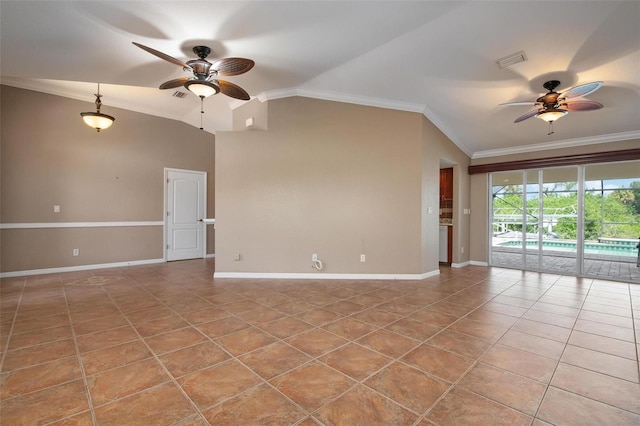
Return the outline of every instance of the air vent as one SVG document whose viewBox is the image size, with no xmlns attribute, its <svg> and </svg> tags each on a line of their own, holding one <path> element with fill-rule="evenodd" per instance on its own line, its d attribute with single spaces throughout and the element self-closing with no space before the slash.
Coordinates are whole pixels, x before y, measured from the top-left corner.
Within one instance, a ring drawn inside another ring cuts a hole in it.
<svg viewBox="0 0 640 426">
<path fill-rule="evenodd" d="M 173 94 L 173 96 L 178 98 L 182 98 L 187 95 L 185 92 L 177 91 L 176 90 Z"/>
<path fill-rule="evenodd" d="M 518 63 L 526 61 L 527 59 L 523 50 L 514 54 L 507 56 L 496 61 L 496 62 L 501 69 L 507 68 L 512 66 Z"/>
</svg>

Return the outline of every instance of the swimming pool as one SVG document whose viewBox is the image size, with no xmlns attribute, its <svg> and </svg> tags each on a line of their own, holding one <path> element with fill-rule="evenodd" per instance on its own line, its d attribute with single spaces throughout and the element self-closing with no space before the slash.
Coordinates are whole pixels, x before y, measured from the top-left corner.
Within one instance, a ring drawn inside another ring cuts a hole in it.
<svg viewBox="0 0 640 426">
<path fill-rule="evenodd" d="M 636 247 L 637 242 L 633 241 L 618 241 L 604 243 L 588 242 L 584 243 L 585 254 L 596 254 L 620 256 L 638 256 L 638 250 Z M 573 241 L 543 240 L 542 245 L 543 250 L 570 252 L 576 252 L 577 248 L 577 242 Z M 522 241 L 507 241 L 496 244 L 497 247 L 514 248 L 520 249 L 522 246 Z M 526 240 L 526 247 L 532 249 L 537 249 L 539 241 L 535 240 Z"/>
</svg>

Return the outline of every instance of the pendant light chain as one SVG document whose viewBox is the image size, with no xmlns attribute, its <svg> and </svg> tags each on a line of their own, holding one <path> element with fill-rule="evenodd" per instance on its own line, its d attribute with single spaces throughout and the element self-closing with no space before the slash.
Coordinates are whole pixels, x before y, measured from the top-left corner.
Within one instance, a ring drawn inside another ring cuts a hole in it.
<svg viewBox="0 0 640 426">
<path fill-rule="evenodd" d="M 203 117 L 204 111 L 203 106 L 204 96 L 200 96 L 201 104 L 201 109 L 200 114 L 201 112 L 200 119 L 200 130 L 203 130 Z"/>
</svg>

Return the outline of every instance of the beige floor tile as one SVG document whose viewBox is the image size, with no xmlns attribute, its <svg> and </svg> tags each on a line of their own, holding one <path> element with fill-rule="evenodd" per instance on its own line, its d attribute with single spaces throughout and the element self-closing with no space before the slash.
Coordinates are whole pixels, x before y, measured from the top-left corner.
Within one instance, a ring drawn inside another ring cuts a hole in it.
<svg viewBox="0 0 640 426">
<path fill-rule="evenodd" d="M 352 343 L 327 354 L 319 360 L 354 379 L 360 381 L 366 378 L 388 364 L 392 359 L 360 345 Z"/>
<path fill-rule="evenodd" d="M 270 379 L 281 374 L 298 367 L 312 360 L 312 358 L 291 346 L 281 342 L 277 342 L 241 356 L 238 359 L 266 380 Z"/>
<path fill-rule="evenodd" d="M 316 414 L 317 418 L 325 424 L 332 425 L 360 425 L 365 426 L 378 424 L 383 425 L 410 425 L 416 420 L 417 415 L 375 392 L 363 385 L 360 385 L 321 408 Z"/>
<path fill-rule="evenodd" d="M 206 409 L 225 399 L 235 396 L 254 386 L 259 384 L 263 381 L 247 368 L 234 360 L 230 360 L 225 362 L 217 364 L 211 367 L 201 370 L 178 379 L 178 383 L 195 404 L 201 409 Z"/>
<path fill-rule="evenodd" d="M 475 394 L 456 387 L 443 398 L 429 413 L 426 418 L 436 424 L 441 425 L 453 426 L 458 425 L 498 425 L 502 426 L 530 425 L 533 419 L 529 416 L 500 404 Z"/>
<path fill-rule="evenodd" d="M 454 382 L 460 378 L 473 364 L 472 360 L 426 344 L 420 346 L 401 358 L 401 361 L 432 375 L 440 378 L 449 382 Z"/>
<path fill-rule="evenodd" d="M 223 402 L 203 412 L 203 414 L 211 425 L 230 425 L 234 424 L 251 425 L 292 425 L 306 416 L 305 411 L 268 385 L 264 384 Z"/>
<path fill-rule="evenodd" d="M 640 424 L 640 416 L 636 414 L 572 393 L 554 387 L 550 387 L 547 392 L 541 405 L 537 417 L 544 421 L 555 424 L 582 426 L 621 425 L 629 425 Z"/>
<path fill-rule="evenodd" d="M 525 377 L 545 383 L 549 383 L 558 362 L 555 360 L 507 346 L 497 344 L 491 348 L 480 358 L 480 362 L 512 372 Z"/>
<path fill-rule="evenodd" d="M 356 383 L 346 376 L 321 363 L 311 363 L 271 380 L 271 384 L 277 389 L 289 398 L 310 412 L 315 410 L 334 399 Z"/>
<path fill-rule="evenodd" d="M 564 390 L 620 408 L 640 414 L 640 387 L 638 384 L 603 374 L 566 364 L 561 362 L 558 367 L 551 382 L 551 385 Z"/>
<path fill-rule="evenodd" d="M 479 364 L 474 367 L 471 371 L 462 378 L 458 385 L 463 388 L 532 416 L 535 414 L 547 388 L 546 384 L 536 381 L 490 366 Z"/>
<path fill-rule="evenodd" d="M 427 375 L 421 371 L 400 363 L 394 363 L 364 382 L 364 384 L 372 388 L 393 400 L 401 405 L 410 409 L 419 414 L 423 413 L 429 408 L 446 392 L 450 385 L 443 381 L 439 380 Z"/>
</svg>

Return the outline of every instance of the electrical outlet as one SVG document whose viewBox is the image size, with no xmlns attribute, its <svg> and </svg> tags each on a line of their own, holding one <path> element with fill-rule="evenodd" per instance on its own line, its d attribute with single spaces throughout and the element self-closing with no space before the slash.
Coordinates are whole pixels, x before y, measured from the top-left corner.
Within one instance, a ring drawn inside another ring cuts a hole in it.
<svg viewBox="0 0 640 426">
<path fill-rule="evenodd" d="M 318 260 L 318 256 L 315 252 L 313 255 L 312 253 L 312 261 L 316 261 Z"/>
<path fill-rule="evenodd" d="M 365 263 L 366 262 L 366 258 L 365 254 L 361 254 L 360 257 L 360 261 L 361 263 Z"/>
<path fill-rule="evenodd" d="M 54 205 L 53 208 L 53 212 L 56 213 L 60 213 L 61 209 L 60 211 L 60 205 Z"/>
<path fill-rule="evenodd" d="M 234 256 L 234 261 L 240 261 L 241 259 L 241 254 L 239 253 L 235 253 Z"/>
<path fill-rule="evenodd" d="M 463 254 L 464 252 L 464 248 L 462 245 L 461 248 L 460 252 Z"/>
<path fill-rule="evenodd" d="M 73 256 L 79 256 L 79 249 L 73 249 Z"/>
</svg>

